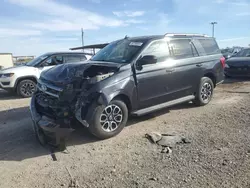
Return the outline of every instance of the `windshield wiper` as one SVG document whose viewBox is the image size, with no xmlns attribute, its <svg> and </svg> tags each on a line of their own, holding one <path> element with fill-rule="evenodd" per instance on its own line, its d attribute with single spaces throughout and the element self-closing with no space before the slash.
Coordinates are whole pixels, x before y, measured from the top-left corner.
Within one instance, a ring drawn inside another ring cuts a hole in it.
<svg viewBox="0 0 250 188">
<path fill-rule="evenodd" d="M 113 62 L 113 61 L 102 59 L 96 60 L 92 60 L 91 58 L 91 61 L 98 61 L 109 62 Z M 115 62 L 114 61 L 114 63 L 115 63 Z"/>
<path fill-rule="evenodd" d="M 106 60 L 105 59 L 101 59 L 95 60 L 91 59 L 91 61 L 105 61 L 106 63 Z"/>
</svg>

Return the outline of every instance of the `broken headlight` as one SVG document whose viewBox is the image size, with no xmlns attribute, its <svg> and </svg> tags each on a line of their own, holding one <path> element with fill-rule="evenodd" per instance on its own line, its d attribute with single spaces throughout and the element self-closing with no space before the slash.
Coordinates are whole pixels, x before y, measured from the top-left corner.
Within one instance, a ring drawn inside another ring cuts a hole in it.
<svg viewBox="0 0 250 188">
<path fill-rule="evenodd" d="M 66 89 L 65 87 L 65 92 L 72 91 L 73 89 L 73 84 L 67 84 Z"/>
</svg>

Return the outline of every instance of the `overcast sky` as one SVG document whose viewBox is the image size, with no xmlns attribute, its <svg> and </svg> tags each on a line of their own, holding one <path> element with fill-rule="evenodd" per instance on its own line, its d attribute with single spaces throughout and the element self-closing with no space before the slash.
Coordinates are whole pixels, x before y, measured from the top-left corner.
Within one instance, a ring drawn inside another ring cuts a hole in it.
<svg viewBox="0 0 250 188">
<path fill-rule="evenodd" d="M 85 32 L 85 44 L 108 42 L 124 37 L 125 35 L 132 36 L 159 34 L 174 32 L 185 33 L 199 33 L 211 35 L 211 21 L 218 21 L 215 30 L 216 39 L 221 47 L 237 45 L 246 46 L 250 43 L 250 0 L 164 0 L 63 0 L 2 0 L 0 7 L 0 52 L 10 52 L 16 55 L 38 55 L 50 51 L 60 51 L 81 45 L 81 27 Z"/>
</svg>

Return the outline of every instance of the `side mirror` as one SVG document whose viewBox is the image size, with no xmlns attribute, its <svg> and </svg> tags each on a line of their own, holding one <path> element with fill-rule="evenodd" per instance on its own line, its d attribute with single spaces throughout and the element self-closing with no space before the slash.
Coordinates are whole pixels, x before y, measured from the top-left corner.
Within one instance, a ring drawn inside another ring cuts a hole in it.
<svg viewBox="0 0 250 188">
<path fill-rule="evenodd" d="M 156 56 L 152 55 L 148 55 L 144 56 L 137 61 L 137 67 L 142 68 L 143 65 L 152 64 L 156 64 L 157 63 L 157 59 Z"/>
</svg>

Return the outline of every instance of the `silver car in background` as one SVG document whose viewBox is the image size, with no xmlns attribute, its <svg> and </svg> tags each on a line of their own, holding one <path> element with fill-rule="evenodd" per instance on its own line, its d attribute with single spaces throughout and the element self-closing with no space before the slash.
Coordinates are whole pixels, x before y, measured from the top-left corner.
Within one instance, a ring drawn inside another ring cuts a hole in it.
<svg viewBox="0 0 250 188">
<path fill-rule="evenodd" d="M 85 53 L 77 52 L 53 52 L 47 53 L 42 55 L 23 65 L 9 68 L 0 70 L 0 89 L 3 89 L 7 91 L 13 91 L 20 96 L 25 98 L 27 97 L 31 97 L 36 90 L 36 83 L 39 78 L 42 71 L 49 69 L 57 65 L 76 62 L 84 61 L 89 60 L 91 56 Z"/>
</svg>

